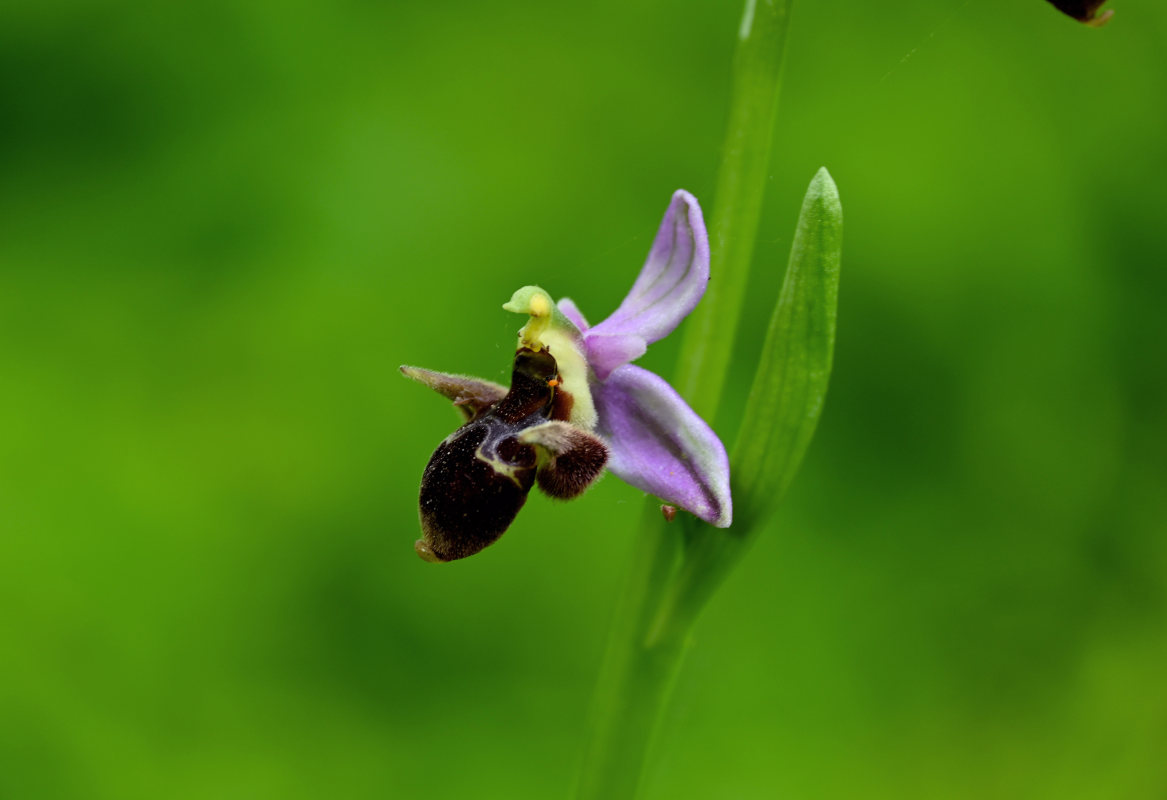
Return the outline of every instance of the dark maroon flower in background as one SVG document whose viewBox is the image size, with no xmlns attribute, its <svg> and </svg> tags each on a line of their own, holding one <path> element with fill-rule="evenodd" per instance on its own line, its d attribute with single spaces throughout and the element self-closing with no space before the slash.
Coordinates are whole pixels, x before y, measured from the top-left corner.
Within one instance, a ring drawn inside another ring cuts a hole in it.
<svg viewBox="0 0 1167 800">
<path fill-rule="evenodd" d="M 1108 9 L 1099 15 L 1098 10 L 1107 0 L 1047 0 L 1053 5 L 1067 15 L 1085 24 L 1095 27 L 1099 27 L 1107 22 L 1113 14 L 1113 10 Z"/>
</svg>

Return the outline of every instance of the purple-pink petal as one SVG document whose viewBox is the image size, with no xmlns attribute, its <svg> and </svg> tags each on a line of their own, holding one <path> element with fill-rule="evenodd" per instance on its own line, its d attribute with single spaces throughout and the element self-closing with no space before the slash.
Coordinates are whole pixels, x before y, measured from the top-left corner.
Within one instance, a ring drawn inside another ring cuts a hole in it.
<svg viewBox="0 0 1167 800">
<path fill-rule="evenodd" d="M 582 332 L 586 332 L 590 327 L 587 322 L 585 317 L 573 301 L 569 298 L 562 298 L 557 304 L 560 311 Z"/>
<path fill-rule="evenodd" d="M 670 503 L 685 509 L 717 527 L 728 527 L 732 520 L 728 457 L 719 438 L 666 381 L 653 373 L 633 365 L 624 365 L 613 371 L 606 381 L 593 385 L 599 420 L 599 432 L 610 443 L 609 469 L 623 480 Z"/>
<path fill-rule="evenodd" d="M 615 313 L 591 329 L 595 334 L 636 336 L 651 344 L 669 334 L 695 307 L 704 293 L 709 279 L 709 247 L 707 234 L 700 207 L 696 199 L 685 190 L 678 190 L 674 194 L 660 226 L 647 260 L 630 292 Z"/>
<path fill-rule="evenodd" d="M 633 335 L 602 335 L 590 331 L 585 336 L 585 345 L 588 362 L 600 381 L 606 380 L 614 370 L 642 356 L 647 351 L 647 344 L 643 338 Z"/>
</svg>

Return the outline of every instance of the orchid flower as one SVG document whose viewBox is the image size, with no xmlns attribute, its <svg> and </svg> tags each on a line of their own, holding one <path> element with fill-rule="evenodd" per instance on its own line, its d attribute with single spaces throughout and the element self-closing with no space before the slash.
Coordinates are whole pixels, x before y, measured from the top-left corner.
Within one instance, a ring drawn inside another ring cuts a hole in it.
<svg viewBox="0 0 1167 800">
<path fill-rule="evenodd" d="M 597 408 L 599 433 L 610 443 L 610 470 L 628 483 L 692 513 L 717 527 L 728 527 L 732 520 L 728 457 L 719 437 L 662 377 L 630 363 L 645 353 L 647 346 L 669 335 L 698 304 L 708 284 L 710 258 L 708 238 L 699 203 L 691 194 L 680 189 L 673 195 L 646 262 L 630 292 L 613 315 L 592 327 L 570 298 L 561 299 L 558 307 L 582 333 L 588 363 L 592 371 L 591 385 Z"/>
<path fill-rule="evenodd" d="M 646 262 L 627 297 L 610 317 L 592 327 L 570 298 L 555 304 L 544 289 L 531 285 L 518 290 L 502 308 L 530 316 L 519 335 L 511 387 L 405 366 L 401 371 L 454 401 L 466 423 L 438 447 L 423 476 L 420 503 L 423 538 L 414 545 L 419 555 L 430 561 L 446 561 L 471 555 L 496 540 L 512 522 L 534 484 L 554 498 L 569 499 L 583 492 L 600 474 L 605 464 L 621 479 L 716 526 L 728 527 L 732 520 L 728 457 L 720 439 L 663 378 L 630 363 L 645 353 L 648 345 L 670 334 L 700 301 L 709 279 L 709 244 L 700 208 L 694 197 L 681 189 L 673 195 Z"/>
</svg>

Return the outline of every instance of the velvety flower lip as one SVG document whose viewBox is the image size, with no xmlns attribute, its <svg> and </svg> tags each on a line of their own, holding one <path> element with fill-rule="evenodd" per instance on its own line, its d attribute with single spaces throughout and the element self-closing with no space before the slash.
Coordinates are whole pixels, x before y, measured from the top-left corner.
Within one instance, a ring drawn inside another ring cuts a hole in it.
<svg viewBox="0 0 1167 800">
<path fill-rule="evenodd" d="M 672 197 L 645 264 L 627 297 L 613 314 L 593 327 L 570 298 L 558 302 L 559 311 L 579 329 L 592 376 L 591 387 L 598 416 L 597 429 L 610 447 L 609 469 L 628 483 L 683 508 L 717 527 L 727 527 L 733 522 L 728 458 L 723 444 L 711 428 L 662 377 L 630 363 L 645 353 L 648 345 L 671 333 L 699 302 L 709 281 L 709 244 L 703 217 L 697 199 L 680 189 Z"/>
</svg>

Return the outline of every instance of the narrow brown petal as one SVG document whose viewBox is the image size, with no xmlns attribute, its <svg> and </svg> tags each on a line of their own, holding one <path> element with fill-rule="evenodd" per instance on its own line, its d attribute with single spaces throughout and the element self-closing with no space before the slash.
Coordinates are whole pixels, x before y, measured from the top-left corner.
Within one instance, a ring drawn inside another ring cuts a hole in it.
<svg viewBox="0 0 1167 800">
<path fill-rule="evenodd" d="M 507 388 L 491 382 L 466 376 L 443 373 L 413 366 L 400 366 L 402 374 L 427 386 L 452 401 L 462 414 L 465 421 L 470 421 L 478 417 L 507 394 Z"/>
</svg>

